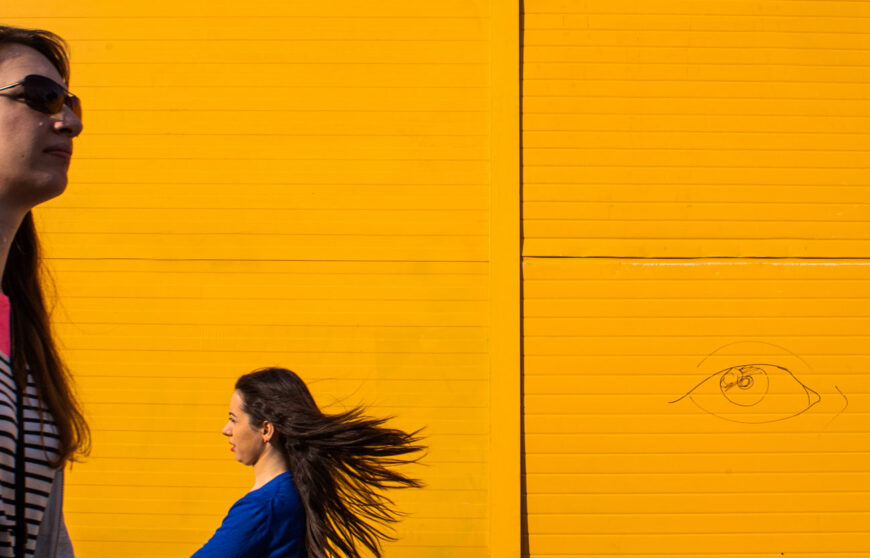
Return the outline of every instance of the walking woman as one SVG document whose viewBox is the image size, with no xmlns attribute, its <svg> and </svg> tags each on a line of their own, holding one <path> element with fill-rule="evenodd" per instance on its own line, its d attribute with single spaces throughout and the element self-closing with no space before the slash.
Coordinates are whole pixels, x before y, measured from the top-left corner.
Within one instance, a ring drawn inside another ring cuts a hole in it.
<svg viewBox="0 0 870 558">
<path fill-rule="evenodd" d="M 67 89 L 69 66 L 65 42 L 50 32 L 0 26 L 0 269 L 2 276 L 0 299 L 0 558 L 68 558 L 74 556 L 62 515 L 64 465 L 77 453 L 87 453 L 89 431 L 71 390 L 69 376 L 54 346 L 41 285 L 39 245 L 30 209 L 64 192 L 74 139 L 82 130 L 80 104 Z"/>
<path fill-rule="evenodd" d="M 251 491 L 234 504 L 218 530 L 192 558 L 359 558 L 365 552 L 380 558 L 380 540 L 392 538 L 382 528 L 397 520 L 391 500 L 381 493 L 382 489 L 419 487 L 421 483 L 391 468 L 417 460 L 408 456 L 423 449 L 416 435 L 385 427 L 385 419 L 366 418 L 359 408 L 340 414 L 325 414 L 320 411 L 304 382 L 294 372 L 279 368 L 267 368 L 242 376 L 237 382 L 230 402 L 229 421 L 223 430 L 238 461 L 253 468 L 255 482 Z"/>
</svg>

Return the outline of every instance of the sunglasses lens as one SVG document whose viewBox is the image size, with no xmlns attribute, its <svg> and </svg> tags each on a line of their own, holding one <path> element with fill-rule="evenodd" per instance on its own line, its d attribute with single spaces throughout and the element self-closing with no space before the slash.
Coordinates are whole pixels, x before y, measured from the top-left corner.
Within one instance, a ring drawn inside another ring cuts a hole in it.
<svg viewBox="0 0 870 558">
<path fill-rule="evenodd" d="M 68 104 L 77 117 L 81 118 L 80 105 L 77 98 L 67 93 L 64 88 L 52 80 L 43 76 L 31 75 L 26 77 L 22 83 L 24 100 L 32 109 L 48 114 L 55 114 L 62 111 L 64 104 Z"/>
<path fill-rule="evenodd" d="M 82 118 L 82 109 L 80 99 L 74 95 L 68 95 L 65 100 L 65 102 L 71 109 L 80 121 Z"/>
</svg>

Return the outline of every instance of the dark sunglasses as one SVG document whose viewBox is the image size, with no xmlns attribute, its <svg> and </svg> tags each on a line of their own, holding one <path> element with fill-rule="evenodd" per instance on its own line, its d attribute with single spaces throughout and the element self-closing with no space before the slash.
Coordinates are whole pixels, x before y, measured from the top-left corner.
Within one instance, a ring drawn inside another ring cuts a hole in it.
<svg viewBox="0 0 870 558">
<path fill-rule="evenodd" d="M 20 81 L 10 85 L 0 87 L 0 91 L 22 86 L 22 92 L 18 96 L 32 109 L 50 115 L 60 113 L 65 105 L 69 106 L 75 115 L 80 119 L 82 118 L 81 104 L 78 98 L 61 85 L 49 78 L 41 75 L 32 74 L 26 76 Z"/>
</svg>

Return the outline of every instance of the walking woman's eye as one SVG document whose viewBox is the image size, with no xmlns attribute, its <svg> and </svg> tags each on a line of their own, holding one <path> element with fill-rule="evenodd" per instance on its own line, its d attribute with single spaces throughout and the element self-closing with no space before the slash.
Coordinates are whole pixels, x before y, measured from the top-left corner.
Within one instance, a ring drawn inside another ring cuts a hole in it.
<svg viewBox="0 0 870 558">
<path fill-rule="evenodd" d="M 743 423 L 766 423 L 784 420 L 804 413 L 821 400 L 820 395 L 797 379 L 793 373 L 786 368 L 778 365 L 765 363 L 751 363 L 726 368 L 708 377 L 672 404 L 685 398 L 690 400 L 701 410 L 723 419 Z"/>
</svg>

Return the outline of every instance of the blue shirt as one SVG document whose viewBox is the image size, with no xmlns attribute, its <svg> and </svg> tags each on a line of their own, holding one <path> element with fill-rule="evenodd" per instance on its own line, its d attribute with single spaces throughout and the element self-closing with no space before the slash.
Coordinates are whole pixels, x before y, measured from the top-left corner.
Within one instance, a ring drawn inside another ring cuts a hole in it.
<svg viewBox="0 0 870 558">
<path fill-rule="evenodd" d="M 306 558 L 305 539 L 305 516 L 303 507 L 290 473 L 286 472 L 279 475 L 260 488 L 250 492 L 234 504 L 213 536 L 192 558 Z"/>
</svg>

